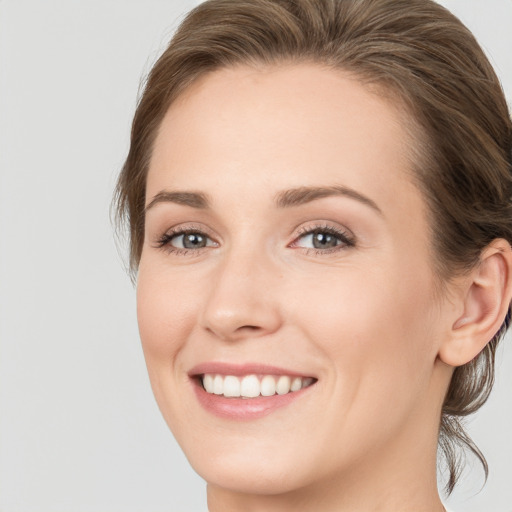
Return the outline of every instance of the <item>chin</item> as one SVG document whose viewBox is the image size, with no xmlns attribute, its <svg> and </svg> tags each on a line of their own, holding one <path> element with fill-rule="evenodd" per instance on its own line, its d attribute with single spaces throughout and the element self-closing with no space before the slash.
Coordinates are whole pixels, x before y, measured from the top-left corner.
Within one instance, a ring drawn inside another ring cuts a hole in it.
<svg viewBox="0 0 512 512">
<path fill-rule="evenodd" d="M 176 437 L 192 467 L 207 483 L 236 492 L 247 494 L 257 494 L 274 495 L 286 493 L 308 485 L 314 480 L 311 470 L 313 466 L 306 455 L 295 447 L 306 444 L 307 441 L 297 444 L 293 439 L 293 443 L 283 443 L 282 435 L 274 435 L 270 440 L 249 438 L 244 439 L 218 440 L 219 435 L 211 436 L 204 434 L 210 440 L 202 443 L 187 437 L 181 442 L 179 432 Z"/>
<path fill-rule="evenodd" d="M 213 461 L 209 462 L 189 460 L 194 470 L 209 484 L 238 493 L 260 495 L 275 495 L 287 493 L 307 485 L 302 475 L 298 473 L 296 464 L 292 467 L 278 465 L 271 457 L 267 460 L 246 461 L 242 464 L 232 461 Z"/>
</svg>

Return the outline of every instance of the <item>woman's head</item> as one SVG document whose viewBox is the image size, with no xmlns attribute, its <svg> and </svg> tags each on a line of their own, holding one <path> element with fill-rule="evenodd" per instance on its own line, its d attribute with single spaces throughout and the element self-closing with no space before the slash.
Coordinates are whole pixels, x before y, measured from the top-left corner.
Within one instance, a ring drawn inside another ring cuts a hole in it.
<svg viewBox="0 0 512 512">
<path fill-rule="evenodd" d="M 280 97 L 273 88 L 289 87 L 292 110 L 309 122 L 304 126 L 312 140 L 331 121 L 334 134 L 336 124 L 324 109 L 316 125 L 308 108 L 318 100 L 307 73 L 319 79 L 318 93 L 325 101 L 332 100 L 334 114 L 340 116 L 339 141 L 324 134 L 323 142 L 340 153 L 340 161 L 347 166 L 350 153 L 371 155 L 386 140 L 378 129 L 388 125 L 390 133 L 402 140 L 387 139 L 388 146 L 393 148 L 398 174 L 391 178 L 391 159 L 377 176 L 375 170 L 380 154 L 374 154 L 374 175 L 363 180 L 363 191 L 383 178 L 381 191 L 394 179 L 395 193 L 410 196 L 411 220 L 404 208 L 407 202 L 398 203 L 404 224 L 424 221 L 424 234 L 414 239 L 418 246 L 403 247 L 402 269 L 414 258 L 415 250 L 432 251 L 427 261 L 434 278 L 435 303 L 422 276 L 423 267 L 403 275 L 409 285 L 417 278 L 426 297 L 417 298 L 416 305 L 426 308 L 423 323 L 409 325 L 413 337 L 426 341 L 405 357 L 430 356 L 427 342 L 437 333 L 421 331 L 427 321 L 440 324 L 436 306 L 449 310 L 448 289 L 461 276 L 467 275 L 479 264 L 484 250 L 496 239 L 512 240 L 511 190 L 512 130 L 506 102 L 495 74 L 472 35 L 451 14 L 430 0 L 352 0 L 250 1 L 214 0 L 200 5 L 184 21 L 170 45 L 151 71 L 134 119 L 131 148 L 117 188 L 119 209 L 130 223 L 132 270 L 137 270 L 147 236 L 146 207 L 162 189 L 163 158 L 179 160 L 186 148 L 187 115 L 191 115 L 202 97 L 210 101 L 221 122 L 224 110 L 215 104 L 213 93 L 228 104 L 221 92 L 230 86 L 234 97 L 249 101 L 242 91 L 260 92 L 270 99 Z M 486 399 L 493 381 L 495 348 L 506 325 L 498 333 L 492 332 L 480 356 L 456 368 L 442 409 L 441 446 L 449 456 L 454 443 L 468 442 L 457 419 L 476 410 Z M 388 319 L 400 320 L 376 302 L 374 315 L 382 311 L 383 340 L 388 336 L 404 337 L 404 330 L 394 331 Z M 201 176 L 201 181 L 182 183 L 186 189 L 198 189 L 202 182 L 213 188 L 228 177 L 214 172 Z M 343 118 L 350 105 L 342 102 L 341 91 L 360 109 L 363 131 L 357 132 L 357 113 L 347 114 L 353 124 L 346 125 Z M 276 152 L 287 136 L 283 131 L 279 139 L 261 146 L 261 151 Z M 339 183 L 351 189 L 358 189 L 356 177 L 340 173 Z M 265 176 L 271 190 L 290 186 L 271 175 Z M 312 185 L 299 171 L 293 188 Z M 312 166 L 321 158 L 319 145 L 311 148 Z M 371 112 L 363 112 L 366 104 L 375 108 L 375 130 L 371 130 Z M 351 132 L 359 134 L 359 144 L 346 145 Z M 276 103 L 272 122 L 287 110 Z M 445 362 L 457 365 L 447 349 Z M 381 194 L 380 201 L 391 205 L 392 199 Z M 208 116 L 208 102 L 202 104 L 205 120 Z M 199 124 L 190 119 L 190 129 L 197 130 Z M 413 202 L 415 190 L 423 203 Z M 234 161 L 243 166 L 243 153 Z M 353 284 L 352 295 L 362 301 Z M 181 133 L 172 132 L 172 125 L 181 128 Z M 188 166 L 187 180 L 195 175 Z M 454 483 L 455 469 L 453 465 L 450 486 Z M 399 307 L 407 309 L 404 295 Z M 336 362 L 332 348 L 326 352 Z M 150 192 L 148 178 L 156 185 Z M 306 155 L 298 152 L 296 157 L 304 160 Z M 327 94 L 338 87 L 338 95 Z M 255 182 L 255 191 L 264 189 Z M 211 319 L 209 332 L 215 332 Z M 262 100 L 262 110 L 269 106 Z M 252 171 L 258 179 L 258 168 Z M 321 153 L 328 154 L 326 145 Z"/>
</svg>

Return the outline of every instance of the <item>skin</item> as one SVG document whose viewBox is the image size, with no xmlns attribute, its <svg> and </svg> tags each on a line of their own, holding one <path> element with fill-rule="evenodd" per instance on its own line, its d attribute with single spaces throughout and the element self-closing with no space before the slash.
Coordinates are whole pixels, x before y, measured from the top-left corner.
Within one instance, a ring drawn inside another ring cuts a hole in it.
<svg viewBox="0 0 512 512">
<path fill-rule="evenodd" d="M 170 106 L 156 140 L 147 181 L 147 212 L 137 291 L 139 327 L 151 384 L 161 412 L 195 470 L 207 481 L 209 511 L 443 511 L 436 484 L 436 444 L 442 403 L 454 366 L 482 349 L 476 340 L 469 350 L 467 339 L 475 340 L 474 315 L 482 317 L 485 283 L 475 291 L 476 274 L 455 282 L 442 295 L 437 292 L 424 198 L 410 178 L 412 141 L 402 114 L 394 105 L 371 92 L 349 75 L 310 64 L 257 69 L 248 67 L 218 70 L 201 78 Z M 197 364 L 210 361 L 271 364 L 319 379 L 309 392 L 285 407 L 252 422 L 215 417 L 198 404 L 188 372 Z M 333 195 L 286 208 L 275 204 L 275 196 L 284 190 L 306 187 L 344 187 L 370 199 L 378 209 L 350 195 Z M 510 287 L 502 277 L 511 265 L 501 257 L 503 247 L 494 249 L 480 275 L 502 282 L 494 310 L 498 327 L 502 298 L 510 295 Z M 179 228 L 193 229 L 209 237 L 205 248 L 176 251 L 181 239 L 178 235 L 163 247 L 158 246 L 163 235 Z M 315 249 L 305 232 L 327 227 L 343 232 L 354 244 L 339 243 L 333 250 Z M 162 192 L 197 192 L 209 196 L 208 208 L 152 199 Z"/>
</svg>

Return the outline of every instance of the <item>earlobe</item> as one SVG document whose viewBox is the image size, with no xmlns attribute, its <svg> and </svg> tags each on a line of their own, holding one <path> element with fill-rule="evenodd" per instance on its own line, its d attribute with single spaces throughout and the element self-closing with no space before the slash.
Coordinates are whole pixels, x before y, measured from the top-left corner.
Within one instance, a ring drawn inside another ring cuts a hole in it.
<svg viewBox="0 0 512 512">
<path fill-rule="evenodd" d="M 462 300 L 463 312 L 454 320 L 448 337 L 443 343 L 439 351 L 439 356 L 442 361 L 451 366 L 461 366 L 475 358 L 498 331 L 506 316 L 512 297 L 512 250 L 509 243 L 502 239 L 496 239 L 482 252 L 479 264 L 469 273 L 464 281 Z"/>
</svg>

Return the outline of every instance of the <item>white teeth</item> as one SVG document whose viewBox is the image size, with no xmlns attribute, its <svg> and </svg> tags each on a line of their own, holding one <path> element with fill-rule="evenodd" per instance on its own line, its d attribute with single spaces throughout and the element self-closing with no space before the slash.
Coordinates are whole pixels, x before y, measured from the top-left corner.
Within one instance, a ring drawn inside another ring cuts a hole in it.
<svg viewBox="0 0 512 512">
<path fill-rule="evenodd" d="M 203 379 L 203 383 L 205 390 L 209 393 L 213 393 L 214 389 L 213 380 L 213 376 L 210 374 L 206 374 Z"/>
<path fill-rule="evenodd" d="M 256 397 L 260 395 L 260 383 L 258 377 L 255 375 L 246 376 L 242 379 L 241 386 L 241 396 L 248 398 Z"/>
<path fill-rule="evenodd" d="M 216 375 L 213 380 L 213 393 L 218 395 L 222 395 L 224 392 L 223 387 L 223 379 L 221 375 Z"/>
<path fill-rule="evenodd" d="M 302 379 L 299 377 L 297 377 L 293 379 L 290 389 L 292 392 L 300 390 L 302 387 Z"/>
<path fill-rule="evenodd" d="M 205 374 L 202 378 L 203 387 L 208 393 L 233 398 L 233 397 L 254 398 L 260 396 L 284 395 L 290 392 L 295 392 L 312 384 L 315 379 L 308 377 L 292 377 L 285 375 L 278 376 L 266 375 L 261 378 L 254 374 L 241 377 L 228 375 L 224 376 L 219 374 Z"/>
<path fill-rule="evenodd" d="M 233 376 L 226 376 L 224 379 L 224 396 L 229 397 L 239 397 L 241 394 L 241 385 L 239 379 Z"/>
<path fill-rule="evenodd" d="M 261 395 L 264 396 L 271 396 L 275 394 L 276 392 L 276 385 L 275 380 L 272 376 L 268 375 L 267 375 L 262 379 L 261 384 Z"/>
<path fill-rule="evenodd" d="M 276 386 L 276 390 L 279 395 L 282 395 L 286 394 L 290 392 L 291 381 L 290 377 L 282 375 L 279 379 Z"/>
</svg>

